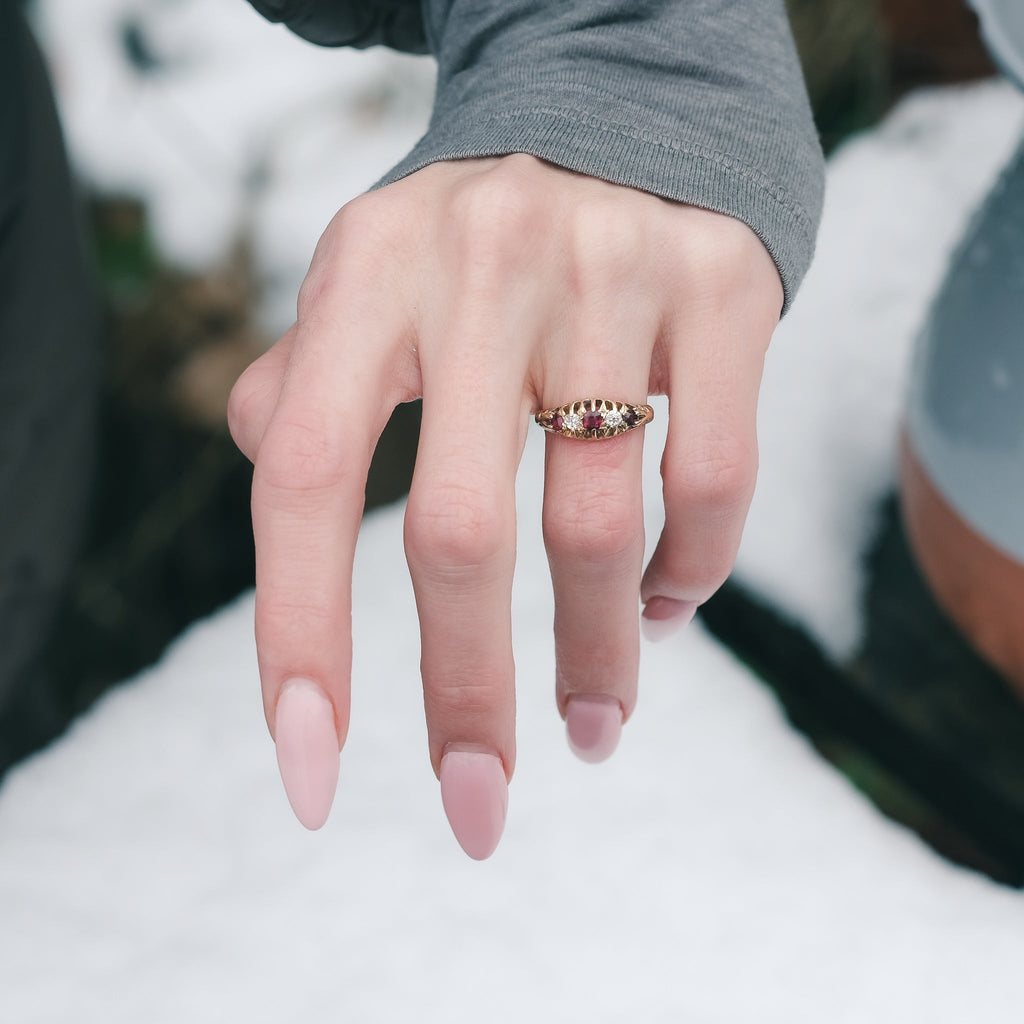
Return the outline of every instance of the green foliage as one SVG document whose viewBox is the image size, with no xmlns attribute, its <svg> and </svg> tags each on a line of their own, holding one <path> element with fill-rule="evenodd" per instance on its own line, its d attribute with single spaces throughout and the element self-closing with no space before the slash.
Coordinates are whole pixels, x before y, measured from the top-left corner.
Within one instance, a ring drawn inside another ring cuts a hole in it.
<svg viewBox="0 0 1024 1024">
<path fill-rule="evenodd" d="M 786 0 L 790 18 L 823 148 L 828 153 L 846 137 L 875 123 L 889 106 L 891 94 L 888 50 L 877 6 L 869 0 Z"/>
</svg>

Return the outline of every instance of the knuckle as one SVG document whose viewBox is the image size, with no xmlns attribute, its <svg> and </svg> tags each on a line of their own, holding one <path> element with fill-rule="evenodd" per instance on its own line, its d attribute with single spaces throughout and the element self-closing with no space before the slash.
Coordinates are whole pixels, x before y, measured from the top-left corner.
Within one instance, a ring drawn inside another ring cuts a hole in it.
<svg viewBox="0 0 1024 1024">
<path fill-rule="evenodd" d="M 626 276 L 635 272 L 644 255 L 644 227 L 634 211 L 621 205 L 598 201 L 580 202 L 573 212 L 571 229 L 571 260 L 578 288 L 582 290 L 601 289 L 617 284 Z"/>
<path fill-rule="evenodd" d="M 464 485 L 435 486 L 430 492 L 410 496 L 405 523 L 406 545 L 411 558 L 422 565 L 453 569 L 485 567 L 507 557 L 514 547 L 513 534 L 509 527 L 509 513 L 494 498 L 475 491 Z"/>
<path fill-rule="evenodd" d="M 489 258 L 509 258 L 523 249 L 523 242 L 532 236 L 538 219 L 539 205 L 530 183 L 518 169 L 503 164 L 486 173 L 467 180 L 456 190 L 451 199 L 452 222 L 458 233 L 459 244 L 463 251 L 477 262 Z"/>
<path fill-rule="evenodd" d="M 318 242 L 307 274 L 299 290 L 297 308 L 299 320 L 315 319 L 323 307 L 342 291 L 348 296 L 359 296 L 363 291 L 373 288 L 379 280 L 382 266 L 388 266 L 392 257 L 401 256 L 407 251 L 409 240 L 409 220 L 402 208 L 404 204 L 382 191 L 357 197 L 346 204 L 337 212 Z"/>
<path fill-rule="evenodd" d="M 315 255 L 314 260 L 301 285 L 298 292 L 296 306 L 297 322 L 307 322 L 315 317 L 331 287 L 331 275 L 324 272 L 324 264 Z"/>
<path fill-rule="evenodd" d="M 543 515 L 543 528 L 546 547 L 552 556 L 559 559 L 579 561 L 586 563 L 609 559 L 628 554 L 643 541 L 642 514 L 634 499 L 627 493 L 598 493 L 546 503 Z"/>
<path fill-rule="evenodd" d="M 239 377 L 233 386 L 229 395 L 227 406 L 227 420 L 230 433 L 238 444 L 244 439 L 251 416 L 252 406 L 262 391 L 256 379 L 255 364 L 251 364 Z"/>
<path fill-rule="evenodd" d="M 485 719 L 493 715 L 507 700 L 507 692 L 503 684 L 496 681 L 473 679 L 446 678 L 443 682 L 438 681 L 425 689 L 428 714 L 436 720 L 449 721 L 456 719 Z"/>
<path fill-rule="evenodd" d="M 726 215 L 700 211 L 700 217 L 688 225 L 688 230 L 675 233 L 670 243 L 675 265 L 684 277 L 716 295 L 726 298 L 742 297 L 757 285 L 767 255 L 761 242 L 751 229 L 738 220 Z"/>
<path fill-rule="evenodd" d="M 374 233 L 379 225 L 387 221 L 388 198 L 380 193 L 365 193 L 354 198 L 344 204 L 334 216 L 328 230 L 341 236 L 352 235 L 359 237 Z"/>
<path fill-rule="evenodd" d="M 286 593 L 271 586 L 264 585 L 258 602 L 255 626 L 257 642 L 261 651 L 278 652 L 294 649 L 297 639 L 313 636 L 334 636 L 335 632 L 330 629 L 326 600 L 305 587 L 306 598 L 301 600 L 297 599 L 294 593 Z"/>
<path fill-rule="evenodd" d="M 670 577 L 685 583 L 688 593 L 701 595 L 700 600 L 706 600 L 724 583 L 732 570 L 735 554 L 733 550 L 722 545 L 715 545 L 672 559 L 666 567 Z"/>
<path fill-rule="evenodd" d="M 299 420 L 289 419 L 277 419 L 269 426 L 259 451 L 258 466 L 260 476 L 266 485 L 276 491 L 309 493 L 326 491 L 335 488 L 354 471 L 352 453 L 342 440 L 321 429 Z"/>
<path fill-rule="evenodd" d="M 335 216 L 328 230 L 358 258 L 368 250 L 375 252 L 390 250 L 402 251 L 408 244 L 412 212 L 401 198 L 385 190 L 360 195 L 344 205 Z"/>
<path fill-rule="evenodd" d="M 720 440 L 690 449 L 680 457 L 670 458 L 668 450 L 662 467 L 666 503 L 677 506 L 728 511 L 747 503 L 753 492 L 757 471 L 757 456 L 755 447 L 741 440 Z"/>
</svg>

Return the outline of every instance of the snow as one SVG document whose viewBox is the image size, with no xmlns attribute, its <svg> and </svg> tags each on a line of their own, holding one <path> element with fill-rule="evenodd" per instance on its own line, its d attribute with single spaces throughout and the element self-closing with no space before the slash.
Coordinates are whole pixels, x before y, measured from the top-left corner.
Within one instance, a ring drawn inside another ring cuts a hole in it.
<svg viewBox="0 0 1024 1024">
<path fill-rule="evenodd" d="M 223 256 L 240 235 L 249 239 L 268 286 L 263 320 L 270 334 L 282 334 L 294 318 L 295 294 L 321 231 L 342 204 L 367 189 L 409 150 L 426 127 L 433 97 L 433 61 L 380 50 L 361 52 L 318 48 L 263 20 L 241 0 L 43 0 L 35 18 L 56 77 L 69 144 L 80 175 L 96 189 L 139 195 L 146 200 L 157 245 L 166 259 L 188 267 L 203 267 Z M 119 43 L 126 25 L 131 25 L 160 65 L 155 73 L 143 75 L 132 67 Z"/>
<path fill-rule="evenodd" d="M 335 809 L 325 830 L 307 834 L 292 818 L 281 789 L 258 698 L 250 595 L 189 630 L 158 665 L 108 696 L 60 742 L 9 774 L 0 791 L 0 1020 L 25 1024 L 303 1021 L 673 1022 L 1009 1024 L 1020 1020 L 1024 997 L 1024 896 L 943 861 L 911 834 L 883 818 L 794 733 L 761 683 L 699 627 L 643 653 L 641 702 L 611 763 L 585 766 L 568 754 L 552 695 L 551 601 L 539 528 L 542 437 L 532 432 L 520 475 L 520 553 L 514 604 L 519 691 L 519 754 L 505 838 L 491 861 L 470 862 L 449 834 L 424 748 L 415 610 L 401 550 L 401 507 L 368 516 L 356 558 L 354 708 Z M 741 557 L 741 574 L 838 650 L 855 642 L 861 558 L 878 498 L 890 484 L 901 394 L 912 337 L 958 232 L 1024 125 L 1024 104 L 1005 86 L 921 93 L 834 159 L 819 260 L 770 355 L 761 414 L 762 477 Z M 76 158 L 97 183 L 139 186 L 164 209 L 160 242 L 198 260 L 224 246 L 240 216 L 242 165 L 202 180 L 158 166 L 159 105 L 191 110 L 228 154 L 252 146 L 275 120 L 298 133 L 294 120 L 257 109 L 270 90 L 266 68 L 288 66 L 286 112 L 326 91 L 377 81 L 386 58 L 330 54 L 341 70 L 261 23 L 239 0 L 188 0 L 136 5 L 194 65 L 180 87 L 141 88 L 110 67 L 100 28 L 130 0 L 47 0 L 41 18 L 57 61 Z M 261 248 L 264 268 L 294 289 L 314 206 L 337 204 L 384 169 L 379 149 L 361 144 L 343 180 L 329 153 L 352 126 L 310 117 L 302 145 L 270 156 L 283 192 L 266 194 L 264 213 L 283 252 Z M 649 535 L 658 535 L 656 457 L 664 437 L 664 403 L 648 432 Z M 203 186 L 230 210 L 220 219 L 190 208 Z M 288 196 L 317 195 L 292 213 Z"/>
<path fill-rule="evenodd" d="M 897 447 L 913 343 L 929 300 L 939 288 L 951 251 L 977 206 L 1024 132 L 1024 101 L 1008 84 L 996 83 L 966 88 L 922 92 L 907 99 L 878 130 L 850 142 L 832 159 L 818 253 L 796 305 L 777 331 L 766 364 L 759 420 L 761 463 L 758 486 L 737 565 L 737 577 L 803 624 L 836 659 L 854 652 L 863 627 L 859 601 L 866 584 L 862 559 L 872 540 L 882 499 L 894 487 Z"/>
<path fill-rule="evenodd" d="M 577 763 L 566 750 L 550 693 L 549 606 L 536 529 L 526 527 L 517 606 L 521 753 L 505 840 L 484 866 L 467 860 L 448 833 L 426 757 L 417 690 L 415 614 L 400 551 L 401 509 L 390 509 L 368 519 L 358 557 L 354 723 L 332 819 L 322 833 L 308 834 L 293 821 L 280 789 L 256 694 L 249 597 L 188 632 L 158 667 L 108 698 L 58 745 L 14 773 L 0 794 L 0 1007 L 8 1020 L 105 1022 L 406 1020 L 579 1021 L 961 1021 L 986 1004 L 988 1022 L 1020 1019 L 1023 897 L 941 862 L 912 836 L 882 819 L 787 728 L 772 700 L 749 674 L 698 628 L 679 642 L 645 652 L 644 699 L 613 762 L 597 769 Z"/>
</svg>

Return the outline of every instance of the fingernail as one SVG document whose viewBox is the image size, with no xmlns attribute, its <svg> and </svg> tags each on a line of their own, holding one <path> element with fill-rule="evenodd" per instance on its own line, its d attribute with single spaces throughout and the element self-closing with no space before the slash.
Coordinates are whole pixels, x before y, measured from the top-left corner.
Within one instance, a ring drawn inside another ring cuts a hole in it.
<svg viewBox="0 0 1024 1024">
<path fill-rule="evenodd" d="M 622 709 L 619 701 L 609 695 L 573 695 L 568 700 L 566 714 L 566 727 L 568 743 L 572 751 L 583 761 L 589 763 L 599 763 L 611 756 L 618 744 L 622 727 Z"/>
<path fill-rule="evenodd" d="M 504 768 L 500 758 L 495 755 L 481 752 L 450 750 L 442 757 L 440 769 L 441 795 L 445 812 L 455 837 L 466 854 L 476 860 L 486 859 L 495 851 L 502 834 L 506 818 L 508 794 Z"/>
<path fill-rule="evenodd" d="M 297 678 L 286 681 L 278 699 L 275 718 L 275 740 L 279 770 L 289 802 L 300 823 L 310 830 L 320 829 L 327 819 L 336 789 L 339 767 L 339 747 L 333 706 L 323 690 L 311 680 Z"/>
<path fill-rule="evenodd" d="M 653 597 L 646 604 L 642 613 L 641 626 L 644 635 L 648 640 L 656 642 L 662 640 L 686 626 L 693 618 L 698 606 L 697 602 L 676 600 L 663 597 Z"/>
</svg>

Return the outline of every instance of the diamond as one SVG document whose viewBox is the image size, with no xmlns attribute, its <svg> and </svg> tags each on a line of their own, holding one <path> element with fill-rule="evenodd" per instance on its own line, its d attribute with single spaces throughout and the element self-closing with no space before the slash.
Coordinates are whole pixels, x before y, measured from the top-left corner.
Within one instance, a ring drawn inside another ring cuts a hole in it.
<svg viewBox="0 0 1024 1024">
<path fill-rule="evenodd" d="M 622 425 L 623 421 L 623 416 L 618 410 L 612 409 L 604 414 L 604 426 L 610 428 L 616 428 Z"/>
<path fill-rule="evenodd" d="M 569 412 L 563 419 L 563 430 L 578 431 L 583 425 L 583 418 L 578 414 L 574 412 Z"/>
</svg>

